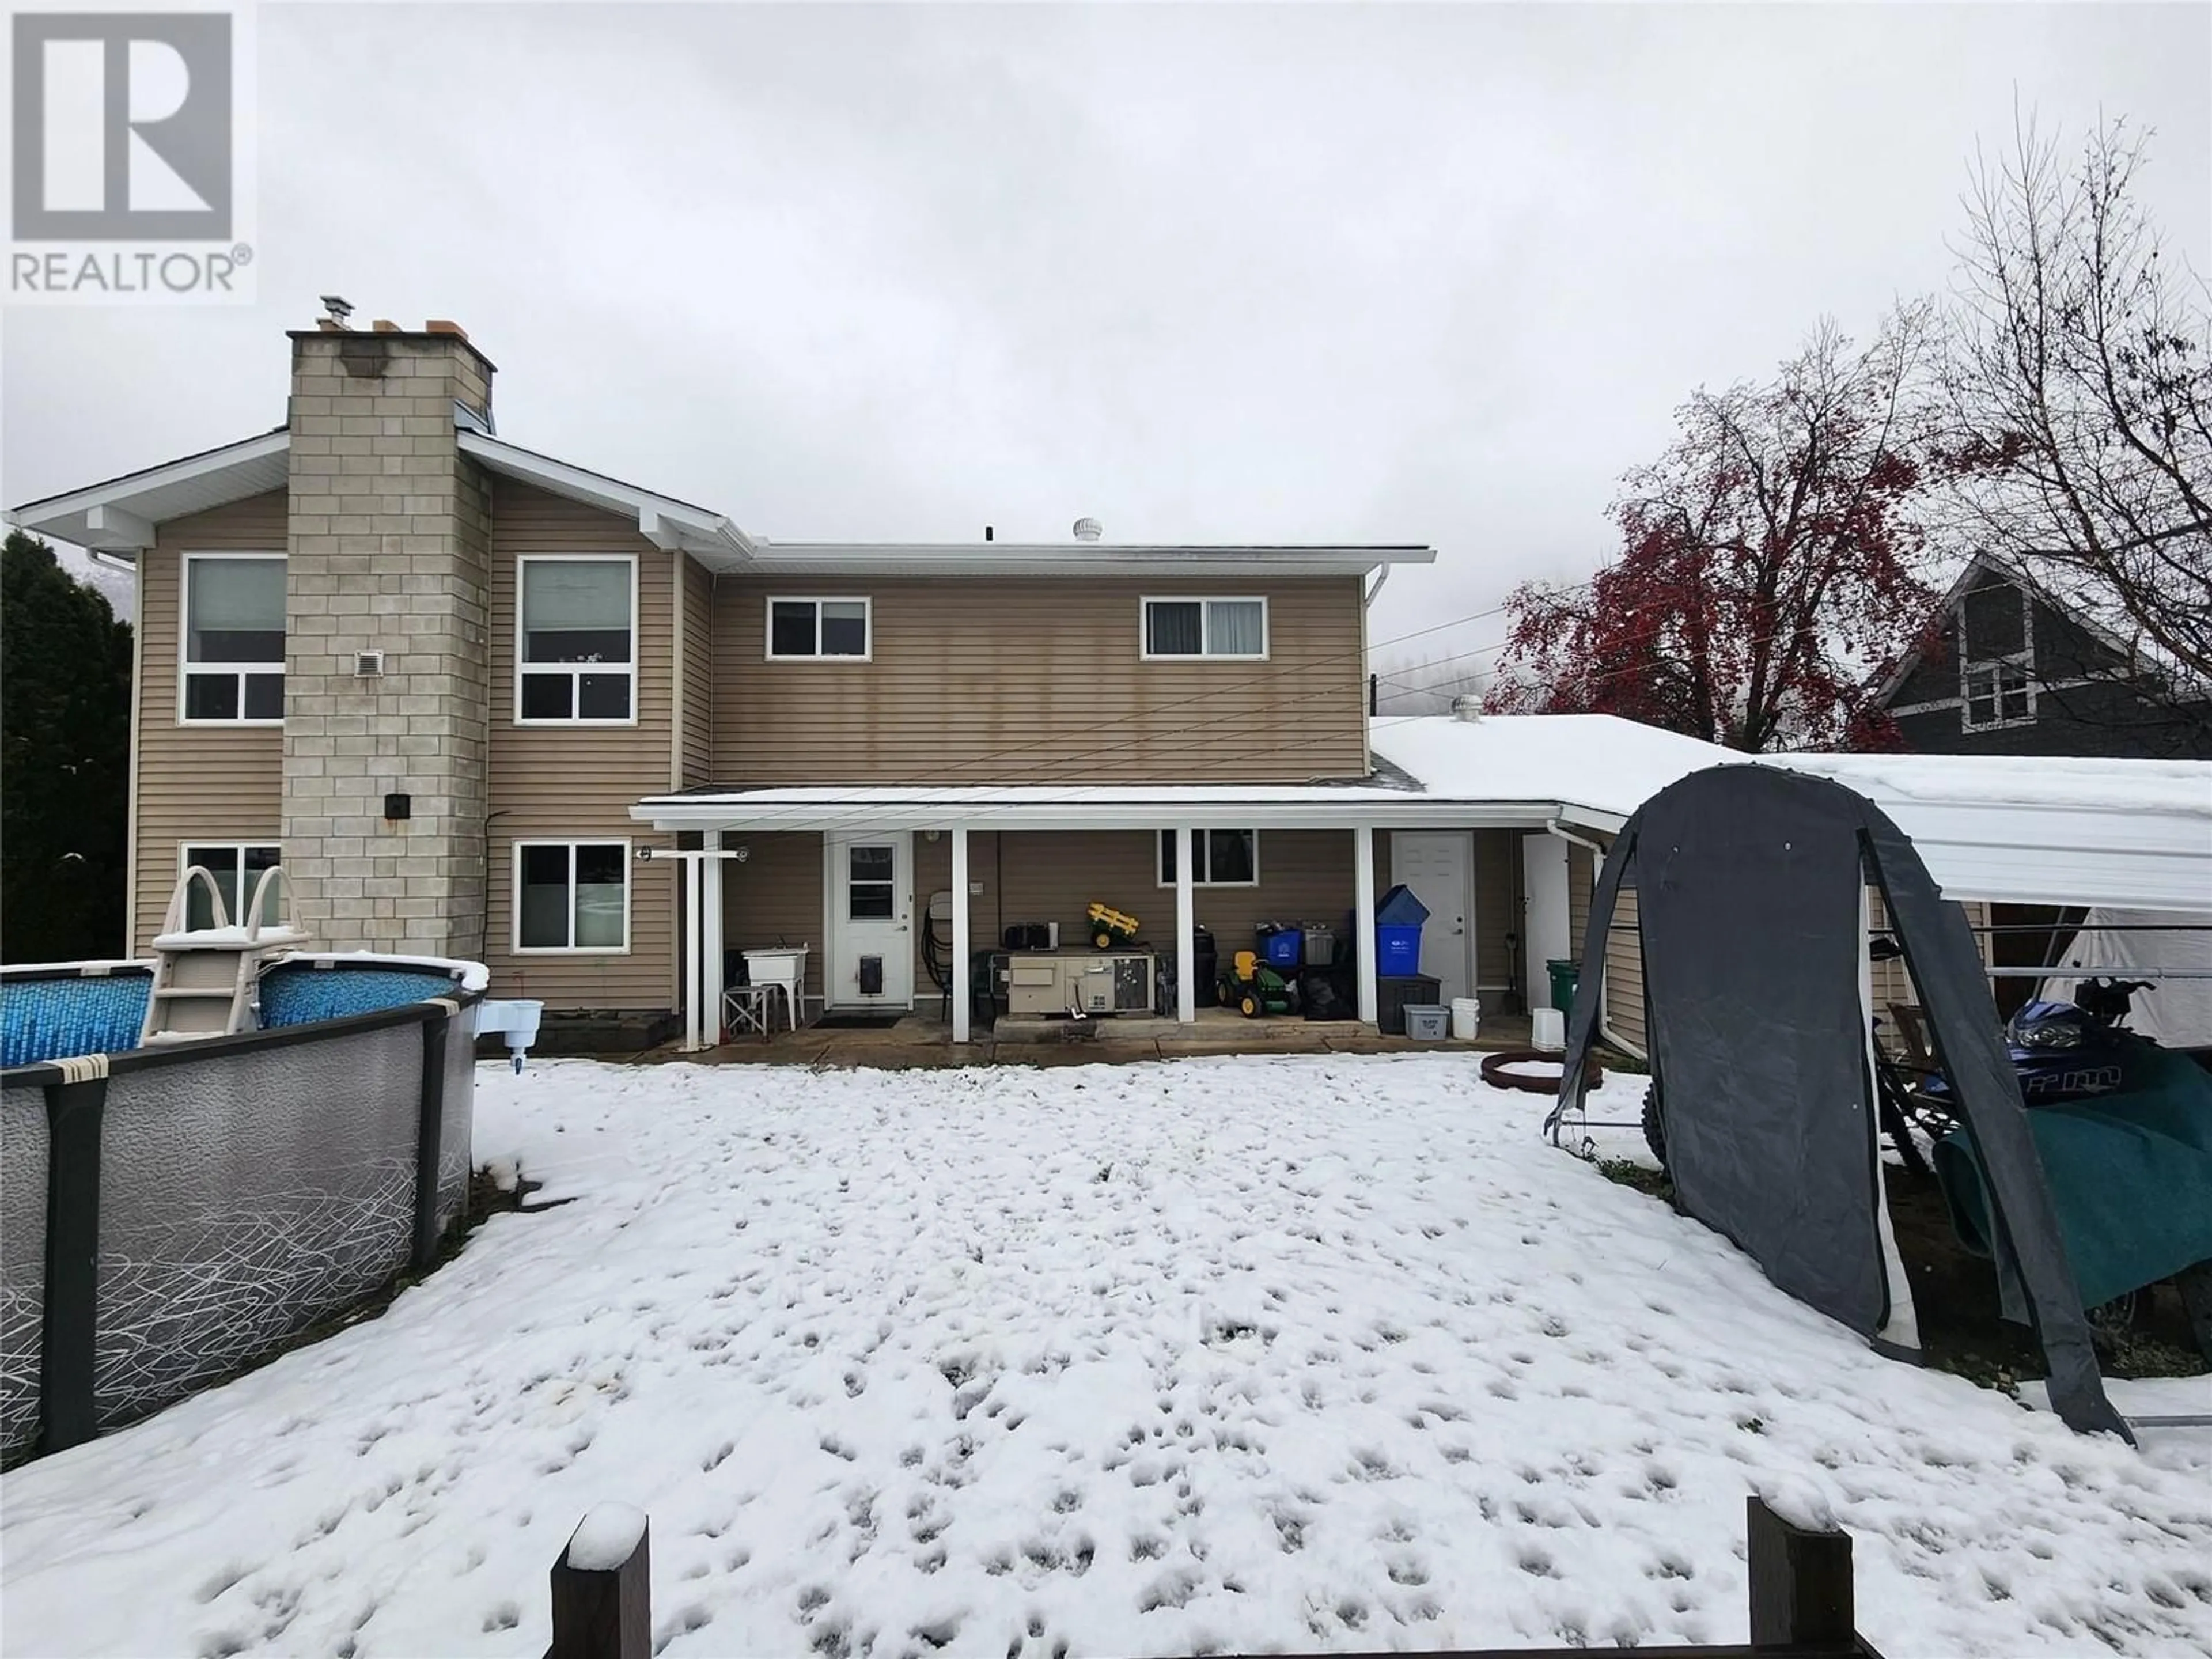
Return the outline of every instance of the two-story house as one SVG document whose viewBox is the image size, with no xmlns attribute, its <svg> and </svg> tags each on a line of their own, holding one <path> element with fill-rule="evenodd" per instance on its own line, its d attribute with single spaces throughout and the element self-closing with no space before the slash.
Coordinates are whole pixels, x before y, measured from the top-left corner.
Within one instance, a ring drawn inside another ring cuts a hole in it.
<svg viewBox="0 0 2212 1659">
<path fill-rule="evenodd" d="M 809 1009 L 933 1004 L 921 936 L 933 924 L 949 932 L 954 1036 L 967 1036 L 969 957 L 1014 923 L 1054 923 L 1073 941 L 1094 900 L 1139 915 L 1152 942 L 1185 962 L 1201 925 L 1232 951 L 1263 921 L 1328 921 L 1368 939 L 1377 890 L 1408 879 L 1434 912 L 1420 963 L 1451 994 L 1543 997 L 1545 960 L 1569 955 L 1598 850 L 1635 801 L 1607 802 L 1605 769 L 1572 761 L 1550 733 L 1497 722 L 1493 744 L 1527 750 L 1510 779 L 1434 790 L 1371 749 L 1364 675 L 1370 583 L 1435 556 L 1421 546 L 1134 546 L 1084 538 L 1063 544 L 828 545 L 750 536 L 722 514 L 518 446 L 495 431 L 491 362 L 453 324 L 351 330 L 331 319 L 291 335 L 290 407 L 276 430 L 16 508 L 25 528 L 135 559 L 139 616 L 130 831 L 132 953 L 157 933 L 181 869 L 205 866 L 236 899 L 266 866 L 281 863 L 293 913 L 319 945 L 483 960 L 497 994 L 544 999 L 550 1009 L 690 1014 L 714 1030 L 726 947 L 806 945 Z M 1358 1013 L 1376 1018 L 1375 964 L 1360 951 Z M 1182 975 L 1175 1013 L 1193 1019 L 1194 975 Z"/>
</svg>

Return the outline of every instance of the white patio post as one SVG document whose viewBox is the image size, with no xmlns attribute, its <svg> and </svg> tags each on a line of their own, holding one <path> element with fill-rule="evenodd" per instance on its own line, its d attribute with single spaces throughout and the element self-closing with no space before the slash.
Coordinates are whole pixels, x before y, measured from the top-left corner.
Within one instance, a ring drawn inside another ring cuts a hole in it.
<svg viewBox="0 0 2212 1659">
<path fill-rule="evenodd" d="M 964 828 L 954 828 L 951 832 L 951 883 L 952 896 L 951 987 L 951 1041 L 957 1045 L 971 1041 L 969 861 L 969 831 Z"/>
<path fill-rule="evenodd" d="M 723 875 L 725 860 L 717 855 L 723 842 L 722 832 L 711 830 L 703 833 L 702 846 L 710 856 L 700 860 L 702 902 L 704 915 L 701 930 L 703 988 L 702 1010 L 707 1047 L 719 1046 L 723 1039 L 721 1000 L 725 977 L 722 966 L 724 929 Z"/>
<path fill-rule="evenodd" d="M 703 981 L 701 927 L 702 909 L 701 890 L 704 879 L 700 860 L 678 860 L 678 867 L 684 893 L 685 919 L 684 942 L 684 999 L 685 1006 L 684 1048 L 688 1053 L 702 1048 L 702 1032 L 701 988 Z"/>
<path fill-rule="evenodd" d="M 1362 824 L 1354 830 L 1355 872 L 1355 938 L 1352 943 L 1357 965 L 1357 1011 L 1359 1020 L 1369 1024 L 1377 1024 L 1379 999 L 1377 980 L 1373 828 Z"/>
<path fill-rule="evenodd" d="M 1177 1021 L 1186 1025 L 1194 1024 L 1196 1006 L 1192 832 L 1187 826 L 1174 830 L 1175 862 L 1176 882 L 1176 951 Z"/>
</svg>

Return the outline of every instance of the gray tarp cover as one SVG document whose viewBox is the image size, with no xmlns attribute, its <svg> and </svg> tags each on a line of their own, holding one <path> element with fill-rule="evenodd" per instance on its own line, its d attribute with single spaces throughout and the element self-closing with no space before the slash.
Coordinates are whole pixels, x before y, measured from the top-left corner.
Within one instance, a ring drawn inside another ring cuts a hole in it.
<svg viewBox="0 0 2212 1659">
<path fill-rule="evenodd" d="M 1880 884 L 1942 1056 L 1989 1172 L 2002 1254 L 2016 1264 L 2049 1364 L 2053 1407 L 2075 1429 L 2128 1431 L 2105 1398 L 2087 1326 L 1978 952 L 1961 912 L 1942 900 L 1912 845 L 1870 801 L 1830 781 L 1759 766 L 1729 766 L 1692 775 L 1649 800 L 1617 837 L 1593 896 L 1583 955 L 1582 984 L 1599 983 L 1617 894 L 1624 883 L 1638 889 L 1651 1067 L 1666 1115 L 1668 1163 L 1682 1209 L 1745 1248 L 1778 1286 L 1856 1329 L 1872 1335 L 1888 1314 L 1876 1210 L 1877 1152 L 1860 979 L 1864 940 L 1860 892 L 1869 878 Z M 1579 1109 L 1599 999 L 1575 999 L 1563 1074 L 1561 1112 Z"/>
</svg>

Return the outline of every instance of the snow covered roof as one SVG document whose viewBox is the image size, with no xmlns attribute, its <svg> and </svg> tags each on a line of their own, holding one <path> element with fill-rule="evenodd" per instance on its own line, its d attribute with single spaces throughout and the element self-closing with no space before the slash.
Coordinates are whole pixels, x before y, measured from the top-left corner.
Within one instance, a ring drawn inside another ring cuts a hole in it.
<svg viewBox="0 0 2212 1659">
<path fill-rule="evenodd" d="M 1571 818 L 1610 829 L 1662 788 L 1694 771 L 1744 757 L 1723 747 L 1623 718 L 1603 714 L 1489 715 L 1471 720 L 1447 715 L 1379 718 L 1370 722 L 1370 747 L 1415 778 L 1429 795 L 1458 799 L 1517 799 L 1546 800 L 1566 807 Z"/>
</svg>

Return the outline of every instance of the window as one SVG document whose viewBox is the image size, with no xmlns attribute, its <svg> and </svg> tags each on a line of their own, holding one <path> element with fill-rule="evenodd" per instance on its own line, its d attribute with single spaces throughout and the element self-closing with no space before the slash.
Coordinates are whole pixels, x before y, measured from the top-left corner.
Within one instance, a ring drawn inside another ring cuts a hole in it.
<svg viewBox="0 0 2212 1659">
<path fill-rule="evenodd" d="M 867 599 L 811 599 L 770 598 L 768 602 L 767 657 L 771 659 L 823 659 L 869 660 L 872 653 L 872 601 Z"/>
<path fill-rule="evenodd" d="M 286 635 L 286 566 L 283 556 L 185 556 L 184 569 L 182 720 L 189 723 L 282 724 Z"/>
<path fill-rule="evenodd" d="M 517 719 L 523 723 L 629 724 L 635 718 L 636 562 L 634 558 L 525 556 L 519 562 Z"/>
<path fill-rule="evenodd" d="M 517 842 L 515 848 L 515 933 L 517 951 L 586 951 L 622 953 L 628 951 L 629 843 L 624 842 Z"/>
<path fill-rule="evenodd" d="M 1209 830 L 1191 832 L 1194 863 L 1193 881 L 1194 886 L 1253 886 L 1258 884 L 1256 830 Z M 1167 887 L 1176 884 L 1176 833 L 1165 830 L 1158 833 L 1158 885 Z"/>
<path fill-rule="evenodd" d="M 180 847 L 180 873 L 197 866 L 207 870 L 222 897 L 227 926 L 244 925 L 243 907 L 250 902 L 264 872 L 281 866 L 280 848 L 276 845 L 224 844 L 187 844 Z M 217 926 L 205 885 L 195 880 L 187 890 L 185 927 L 192 931 Z M 274 927 L 283 922 L 282 876 L 264 890 L 260 921 L 264 927 Z"/>
<path fill-rule="evenodd" d="M 1956 635 L 1960 667 L 1960 702 L 1963 730 L 1972 732 L 2033 723 L 2035 717 L 2032 597 L 2024 591 L 1999 581 L 1966 592 L 1960 605 Z"/>
<path fill-rule="evenodd" d="M 890 844 L 855 844 L 848 848 L 848 914 L 850 920 L 889 920 L 896 914 L 896 848 Z"/>
<path fill-rule="evenodd" d="M 1143 603 L 1143 656 L 1148 659 L 1194 657 L 1255 660 L 1265 659 L 1268 653 L 1267 600 L 1259 598 L 1235 599 L 1145 599 Z"/>
<path fill-rule="evenodd" d="M 2033 722 L 2033 718 L 2031 678 L 2026 666 L 2016 663 L 1997 663 L 1969 666 L 1965 673 L 1964 724 L 1966 730 L 1981 730 Z"/>
</svg>

